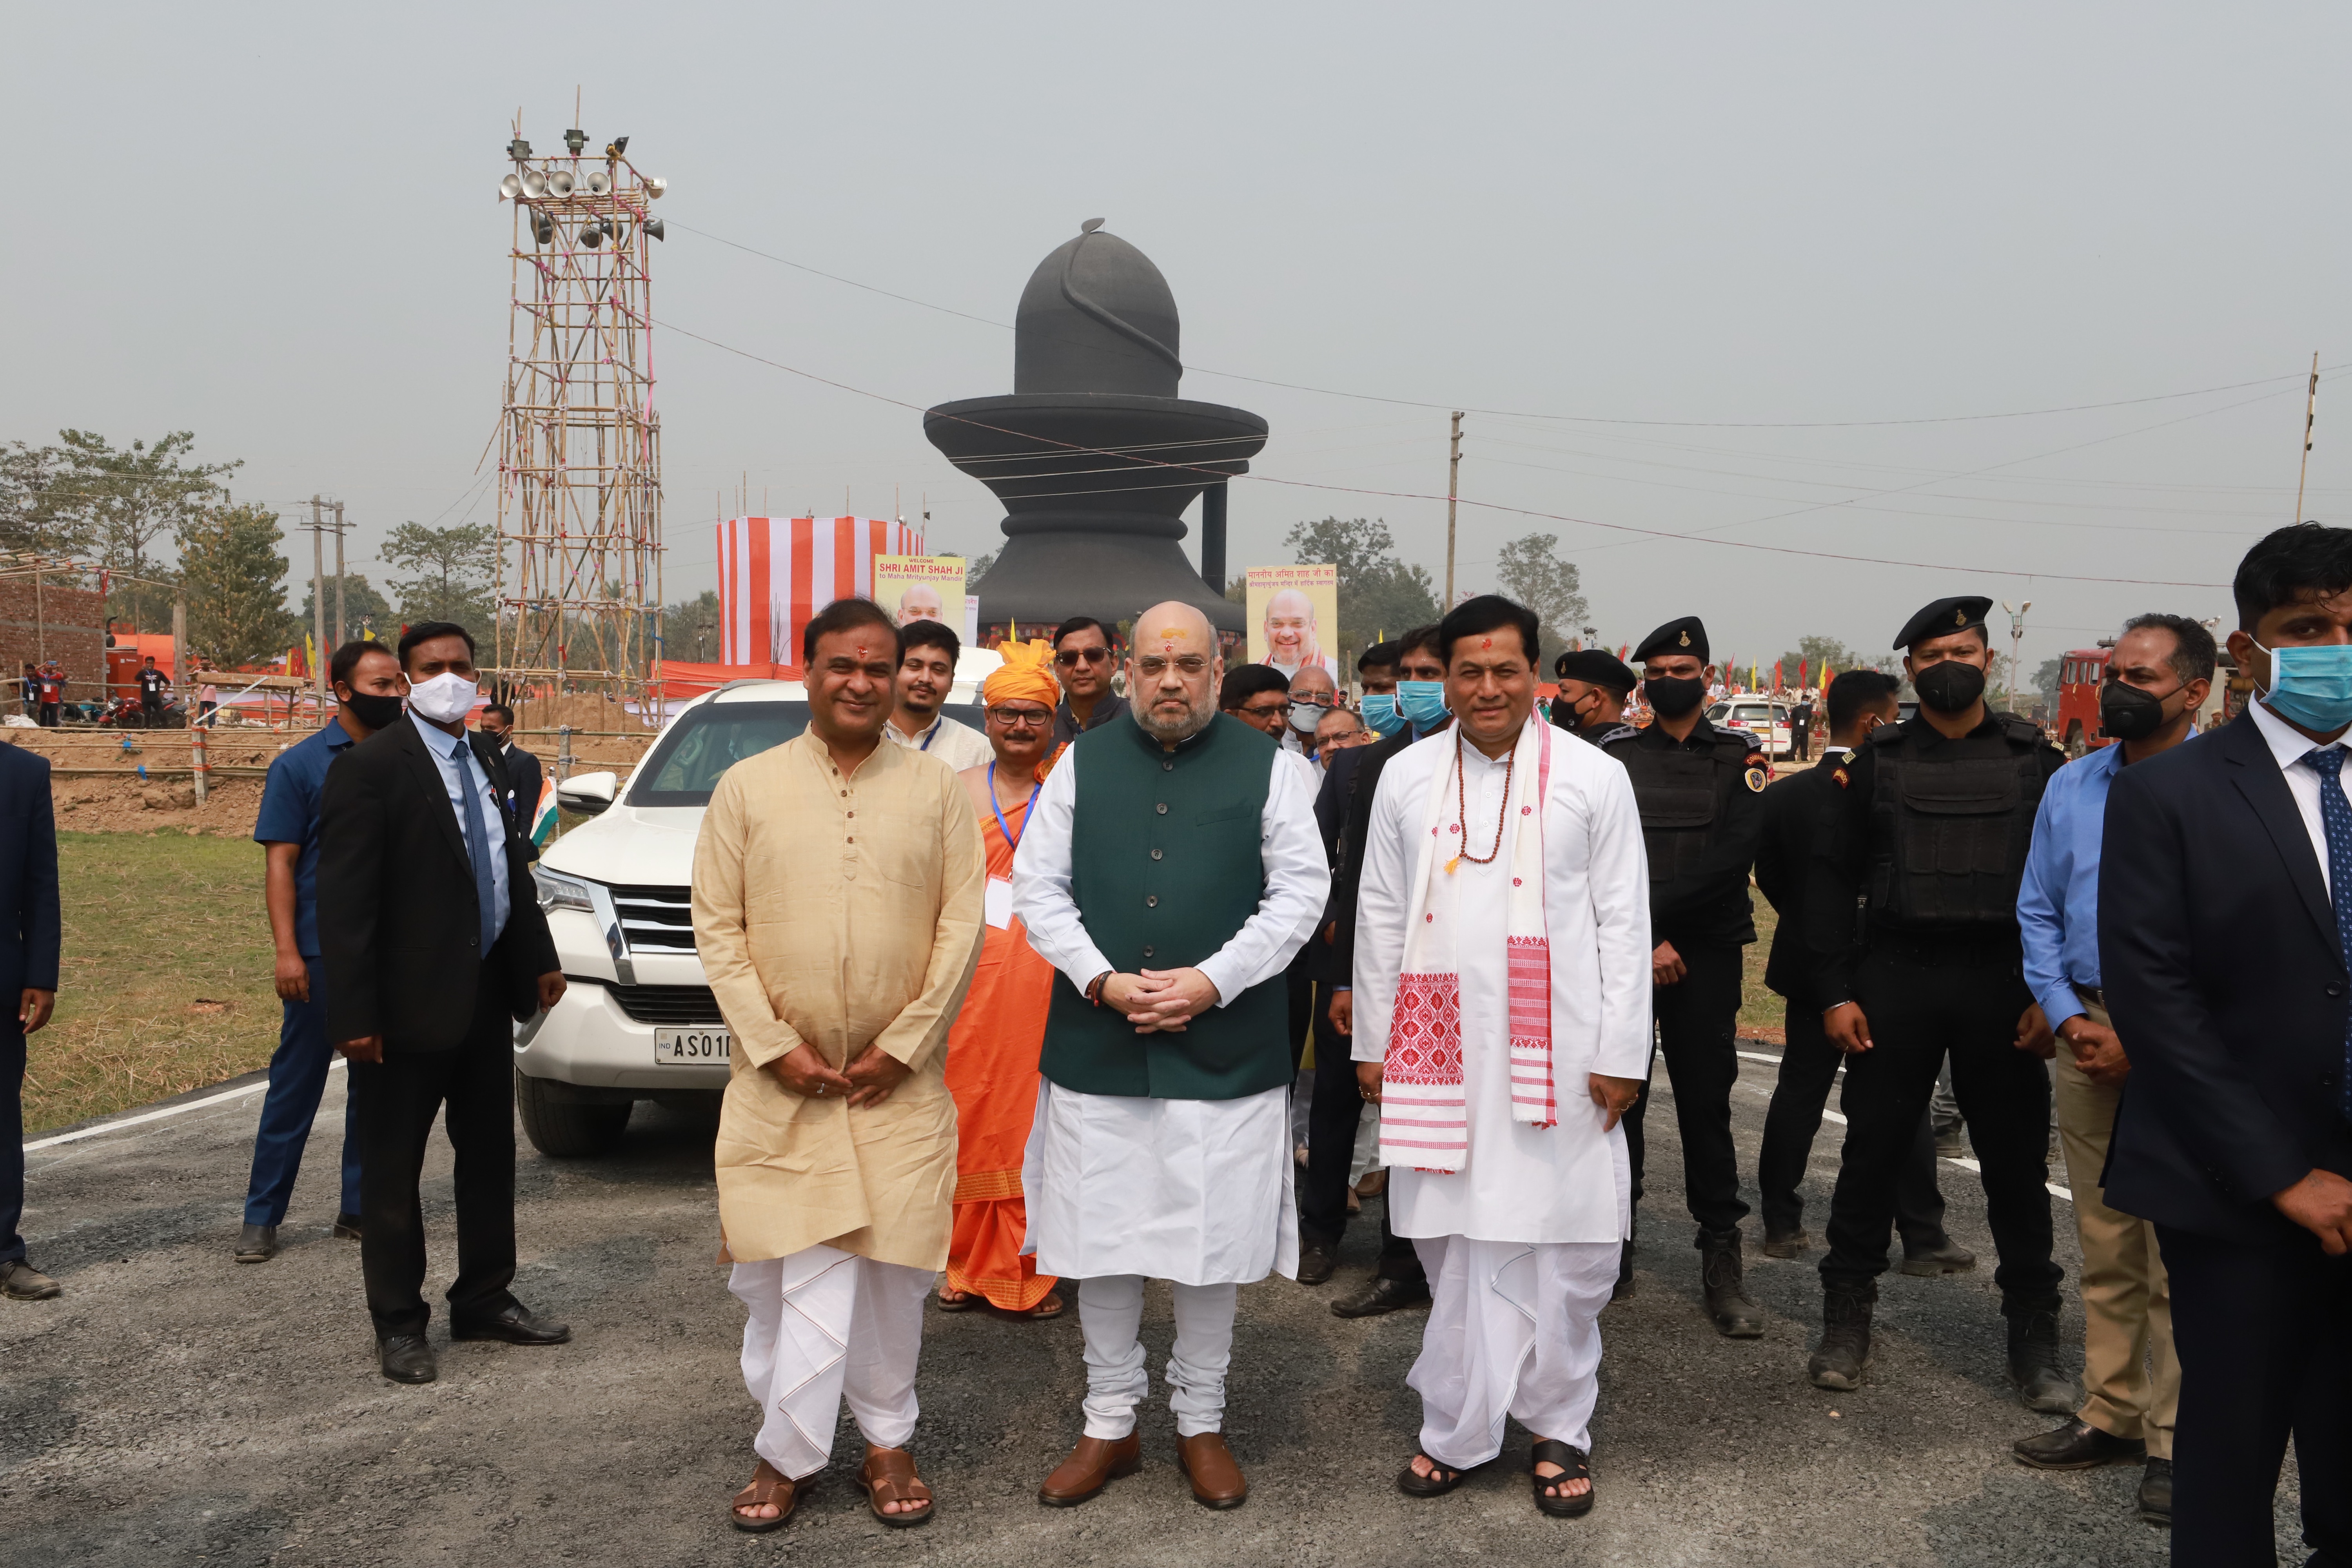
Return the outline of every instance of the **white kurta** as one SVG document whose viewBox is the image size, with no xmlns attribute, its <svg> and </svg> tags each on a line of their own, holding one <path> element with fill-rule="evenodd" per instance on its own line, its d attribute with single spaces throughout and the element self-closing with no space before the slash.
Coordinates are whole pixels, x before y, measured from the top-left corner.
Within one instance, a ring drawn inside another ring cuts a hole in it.
<svg viewBox="0 0 2352 1568">
<path fill-rule="evenodd" d="M 1549 796 L 1544 802 L 1546 909 L 1550 952 L 1553 1073 L 1560 1121 L 1546 1129 L 1512 1116 L 1505 935 L 1512 870 L 1507 852 L 1481 866 L 1465 858 L 1449 876 L 1442 856 L 1432 875 L 1432 899 L 1449 906 L 1456 938 L 1469 1148 L 1466 1164 L 1454 1174 L 1392 1168 L 1387 1203 L 1396 1235 L 1527 1243 L 1620 1242 L 1629 1228 L 1627 1164 L 1622 1127 L 1603 1131 L 1604 1113 L 1588 1096 L 1587 1074 L 1643 1078 L 1651 1048 L 1648 879 L 1638 812 L 1624 767 L 1593 746 L 1554 743 Z M 1355 953 L 1355 1059 L 1379 1062 L 1386 1052 L 1420 845 L 1428 837 L 1428 803 L 1439 772 L 1452 769 L 1457 742 L 1451 730 L 1412 745 L 1381 772 L 1364 849 Z M 1463 744 L 1467 847 L 1482 854 L 1492 845 L 1503 807 L 1505 764 Z M 1514 801 L 1535 786 L 1524 767 L 1511 784 Z"/>
<path fill-rule="evenodd" d="M 910 737 L 894 721 L 884 727 L 885 738 L 901 746 L 939 757 L 959 771 L 985 764 L 993 759 L 993 750 L 982 732 L 941 713 L 925 730 Z"/>
<path fill-rule="evenodd" d="M 1194 1285 L 1250 1283 L 1274 1271 L 1295 1275 L 1297 1248 L 1286 1088 L 1226 1101 L 1088 1095 L 1045 1082 L 1024 1163 L 1028 1242 L 1042 1271 L 1079 1279 L 1135 1274 Z M 1217 988 L 1220 1007 L 1283 971 L 1321 919 L 1330 886 L 1307 780 L 1275 753 L 1260 826 L 1265 885 L 1256 913 L 1199 968 Z M 1039 790 L 1015 858 L 1013 901 L 1033 947 L 1081 990 L 1111 965 L 1087 933 L 1072 895 L 1072 839 L 1079 753 L 1066 753 Z"/>
</svg>

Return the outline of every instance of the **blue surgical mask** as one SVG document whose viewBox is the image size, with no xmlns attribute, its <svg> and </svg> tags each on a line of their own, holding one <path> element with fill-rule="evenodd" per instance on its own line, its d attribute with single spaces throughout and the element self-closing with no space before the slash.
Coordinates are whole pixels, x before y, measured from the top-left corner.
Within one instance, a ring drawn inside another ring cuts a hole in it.
<svg viewBox="0 0 2352 1568">
<path fill-rule="evenodd" d="M 2352 644 L 2264 648 L 2258 642 L 2254 646 L 2268 655 L 2271 662 L 2271 685 L 2262 699 L 2273 712 L 2308 730 L 2327 732 L 2352 725 Z"/>
<path fill-rule="evenodd" d="M 1448 716 L 1444 697 L 1444 682 L 1436 680 L 1400 680 L 1397 692 L 1398 706 L 1405 720 L 1418 731 L 1427 731 L 1443 722 Z"/>
<path fill-rule="evenodd" d="M 1394 692 L 1375 693 L 1366 692 L 1360 700 L 1360 714 L 1368 728 L 1385 738 L 1397 734 L 1404 729 L 1406 721 L 1398 710 L 1398 699 Z"/>
</svg>

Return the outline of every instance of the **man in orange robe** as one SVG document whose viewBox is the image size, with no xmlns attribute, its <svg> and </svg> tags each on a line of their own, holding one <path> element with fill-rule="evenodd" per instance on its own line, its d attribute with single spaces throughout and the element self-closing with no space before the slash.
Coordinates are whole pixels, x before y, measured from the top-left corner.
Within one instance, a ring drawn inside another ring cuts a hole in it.
<svg viewBox="0 0 2352 1568">
<path fill-rule="evenodd" d="M 1064 1310 L 1053 1277 L 1037 1275 L 1034 1258 L 1022 1256 L 1026 1219 L 1021 1173 L 1037 1095 L 1039 1059 L 1055 970 L 1032 949 L 1021 922 L 1012 914 L 1011 884 L 1014 855 L 1039 784 L 1051 765 L 1054 712 L 1061 694 L 1051 669 L 1049 644 L 1003 644 L 1004 665 L 982 685 L 987 737 L 995 760 L 960 773 L 979 818 L 987 864 L 986 928 L 978 969 L 950 1037 L 945 1072 L 960 1119 L 953 1227 L 940 1307 L 960 1311 L 985 1304 L 1009 1313 L 1048 1319 Z"/>
</svg>

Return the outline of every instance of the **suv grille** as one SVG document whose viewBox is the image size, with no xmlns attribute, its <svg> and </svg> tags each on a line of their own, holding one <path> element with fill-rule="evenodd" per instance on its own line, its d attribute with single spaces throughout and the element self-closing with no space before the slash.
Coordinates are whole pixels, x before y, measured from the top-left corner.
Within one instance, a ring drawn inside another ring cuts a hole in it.
<svg viewBox="0 0 2352 1568">
<path fill-rule="evenodd" d="M 637 1022 L 661 1026 L 692 1026 L 723 1025 L 724 1019 L 711 989 L 706 986 L 678 985 L 607 985 L 608 989 L 624 1012 Z"/>
<path fill-rule="evenodd" d="M 609 889 L 627 947 L 634 952 L 696 952 L 688 887 L 638 886 L 612 886 Z"/>
</svg>

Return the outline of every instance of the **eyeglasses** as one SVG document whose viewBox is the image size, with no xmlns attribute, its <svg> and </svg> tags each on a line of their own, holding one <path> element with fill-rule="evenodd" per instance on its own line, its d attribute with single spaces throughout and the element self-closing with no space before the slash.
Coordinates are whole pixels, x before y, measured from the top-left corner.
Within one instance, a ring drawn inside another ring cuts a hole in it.
<svg viewBox="0 0 2352 1568">
<path fill-rule="evenodd" d="M 1244 705 L 1237 710 L 1241 715 L 1259 719 L 1268 718 L 1286 712 L 1287 705 L 1286 700 L 1282 703 Z"/>
<path fill-rule="evenodd" d="M 1072 668 L 1082 662 L 1092 664 L 1107 663 L 1110 658 L 1110 649 L 1101 647 L 1089 647 L 1080 648 L 1056 651 L 1054 661 L 1058 667 Z"/>
<path fill-rule="evenodd" d="M 1338 700 L 1332 693 L 1310 693 L 1301 694 L 1294 693 L 1287 700 L 1293 702 L 1324 708 L 1333 707 Z"/>
<path fill-rule="evenodd" d="M 1205 655 L 1191 654 L 1177 657 L 1172 662 L 1178 670 L 1185 676 L 1197 676 L 1206 671 L 1210 661 Z M 1145 679 L 1156 679 L 1166 671 L 1171 661 L 1160 656 L 1147 656 L 1137 659 L 1137 669 Z"/>
<path fill-rule="evenodd" d="M 987 717 L 992 721 L 1007 729 L 1024 728 L 1043 728 L 1053 723 L 1054 714 L 1048 710 L 1017 710 L 1000 706 L 989 708 L 986 711 Z"/>
</svg>

